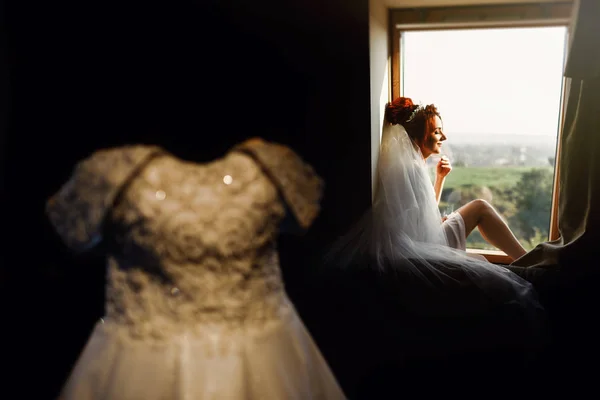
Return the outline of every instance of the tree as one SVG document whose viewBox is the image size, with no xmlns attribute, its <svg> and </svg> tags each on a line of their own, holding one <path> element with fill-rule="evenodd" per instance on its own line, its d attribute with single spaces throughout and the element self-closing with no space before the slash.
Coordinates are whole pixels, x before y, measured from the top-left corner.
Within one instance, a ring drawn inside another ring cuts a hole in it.
<svg viewBox="0 0 600 400">
<path fill-rule="evenodd" d="M 525 239 L 533 245 L 538 244 L 531 241 L 538 241 L 540 237 L 547 237 L 549 232 L 552 192 L 553 175 L 551 170 L 543 168 L 535 168 L 531 170 L 523 173 L 519 181 L 514 188 L 516 209 L 517 211 L 513 218 L 514 223 L 520 232 L 520 236 Z"/>
</svg>

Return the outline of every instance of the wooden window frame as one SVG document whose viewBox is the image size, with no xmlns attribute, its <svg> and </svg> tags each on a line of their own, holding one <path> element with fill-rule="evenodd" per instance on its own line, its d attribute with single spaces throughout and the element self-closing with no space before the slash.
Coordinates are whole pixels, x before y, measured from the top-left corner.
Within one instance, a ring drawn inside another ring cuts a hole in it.
<svg viewBox="0 0 600 400">
<path fill-rule="evenodd" d="M 391 79 L 390 95 L 392 99 L 400 96 L 402 83 L 401 58 L 401 34 L 406 31 L 425 30 L 468 29 L 541 27 L 564 26 L 569 30 L 575 0 L 521 4 L 462 6 L 394 8 L 389 10 L 390 25 Z M 549 240 L 555 240 L 560 237 L 558 226 L 558 206 L 560 163 L 562 128 L 566 102 L 566 79 L 563 77 L 561 107 L 559 114 L 558 127 L 550 221 Z M 467 249 L 467 252 L 482 255 L 490 262 L 498 264 L 510 264 L 511 260 L 504 252 L 496 250 Z M 567 53 L 565 48 L 565 61 Z"/>
</svg>

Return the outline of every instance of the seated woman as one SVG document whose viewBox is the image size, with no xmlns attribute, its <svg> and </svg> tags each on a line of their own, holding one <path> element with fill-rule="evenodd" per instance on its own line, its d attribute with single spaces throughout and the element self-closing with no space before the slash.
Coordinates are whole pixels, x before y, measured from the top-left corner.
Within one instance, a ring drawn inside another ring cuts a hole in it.
<svg viewBox="0 0 600 400">
<path fill-rule="evenodd" d="M 527 253 L 502 218 L 490 204 L 484 200 L 478 199 L 470 202 L 448 216 L 443 218 L 443 229 L 447 239 L 448 245 L 457 249 L 466 250 L 466 238 L 475 228 L 479 228 L 480 233 L 486 241 L 504 252 L 514 260 Z M 400 97 L 386 105 L 385 117 L 386 123 L 393 125 L 402 125 L 410 138 L 420 152 L 424 161 L 433 154 L 441 154 L 442 144 L 448 138 L 443 130 L 441 117 L 437 109 L 433 104 L 422 107 L 414 104 L 410 98 Z M 452 169 L 450 162 L 447 157 L 443 156 L 436 166 L 436 176 L 434 187 L 436 201 L 439 203 L 445 179 Z"/>
<path fill-rule="evenodd" d="M 311 294 L 321 299 L 319 309 L 326 334 L 327 348 L 339 357 L 335 365 L 353 365 L 346 371 L 343 366 L 337 373 L 350 389 L 367 393 L 364 398 L 398 398 L 415 389 L 422 396 L 423 390 L 433 389 L 429 379 L 435 373 L 453 383 L 463 382 L 466 375 L 479 383 L 488 376 L 495 383 L 498 375 L 489 371 L 514 371 L 536 359 L 537 353 L 547 342 L 546 315 L 531 284 L 502 266 L 469 255 L 464 249 L 465 236 L 478 225 L 491 241 L 514 257 L 520 253 L 511 247 L 511 232 L 491 207 L 478 200 L 466 205 L 442 223 L 438 202 L 444 178 L 451 168 L 446 159 L 438 164 L 438 178 L 434 185 L 424 160 L 439 149 L 445 137 L 437 111 L 433 105 L 422 107 L 414 105 L 410 99 L 400 98 L 387 105 L 378 160 L 373 205 L 350 231 L 336 241 L 326 258 L 327 272 L 316 279 L 320 288 L 311 287 Z M 386 387 L 397 396 L 378 396 L 371 391 Z M 464 391 L 464 385 L 457 385 L 458 390 Z M 461 239 L 452 242 L 453 234 Z M 369 343 L 356 347 L 355 343 Z M 449 386 L 441 385 L 445 392 Z"/>
<path fill-rule="evenodd" d="M 543 317 L 539 318 L 542 308 L 530 283 L 503 267 L 469 255 L 465 250 L 466 237 L 477 226 L 487 240 L 515 259 L 526 253 L 497 212 L 487 203 L 481 200 L 471 202 L 443 220 L 438 207 L 438 203 L 444 179 L 451 169 L 449 161 L 443 158 L 437 165 L 437 179 L 433 186 L 425 161 L 431 154 L 440 153 L 441 144 L 446 138 L 442 128 L 440 115 L 434 105 L 417 106 L 408 98 L 399 98 L 386 105 L 385 119 L 377 167 L 375 194 L 372 206 L 358 223 L 346 234 L 336 241 L 326 259 L 326 264 L 342 266 L 366 266 L 381 271 L 394 271 L 394 275 L 406 277 L 405 281 L 415 282 L 413 278 L 420 280 L 419 288 L 429 287 L 426 291 L 415 288 L 415 296 L 423 296 L 422 301 L 407 301 L 407 306 L 417 313 L 456 314 L 486 313 L 490 308 L 509 306 L 521 308 L 531 322 L 540 322 L 543 326 Z M 440 293 L 457 293 L 444 300 L 444 306 L 431 295 L 431 288 Z M 457 301 L 468 291 L 471 301 Z"/>
</svg>

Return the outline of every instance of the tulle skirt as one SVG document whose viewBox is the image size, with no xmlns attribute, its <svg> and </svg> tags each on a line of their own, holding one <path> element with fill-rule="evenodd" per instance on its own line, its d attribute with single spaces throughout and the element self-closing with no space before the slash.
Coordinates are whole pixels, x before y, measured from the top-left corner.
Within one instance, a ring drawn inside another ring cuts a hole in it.
<svg viewBox="0 0 600 400">
<path fill-rule="evenodd" d="M 107 321 L 98 323 L 62 391 L 59 400 L 206 400 L 210 399 L 229 400 L 291 400 L 324 399 L 329 400 L 346 399 L 341 389 L 316 345 L 295 310 L 291 308 L 285 317 L 260 326 L 234 330 L 228 330 L 215 326 L 207 327 L 201 336 L 189 334 L 179 334 L 166 341 L 152 343 L 148 341 L 134 340 L 123 334 L 122 329 Z"/>
</svg>

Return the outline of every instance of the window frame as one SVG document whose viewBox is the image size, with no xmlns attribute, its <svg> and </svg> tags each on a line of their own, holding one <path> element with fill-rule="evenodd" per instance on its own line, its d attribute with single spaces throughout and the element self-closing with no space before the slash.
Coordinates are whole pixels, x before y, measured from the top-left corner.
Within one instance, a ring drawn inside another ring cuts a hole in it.
<svg viewBox="0 0 600 400">
<path fill-rule="evenodd" d="M 571 0 L 543 2 L 527 4 L 426 7 L 394 8 L 389 10 L 390 28 L 389 32 L 391 57 L 391 83 L 390 92 L 392 100 L 400 96 L 402 87 L 402 78 L 401 63 L 402 59 L 401 38 L 402 32 L 409 31 L 460 29 L 475 29 L 541 27 L 563 26 L 567 28 L 567 35 L 570 35 L 570 24 L 575 1 Z M 566 101 L 567 81 L 563 76 L 560 108 L 559 113 L 557 138 L 550 219 L 549 241 L 558 240 L 560 236 L 558 228 L 558 206 L 561 144 Z M 510 264 L 511 260 L 504 252 L 496 250 L 467 249 L 467 252 L 484 256 L 488 261 L 498 264 Z M 568 44 L 564 51 L 565 63 L 567 58 Z"/>
</svg>

